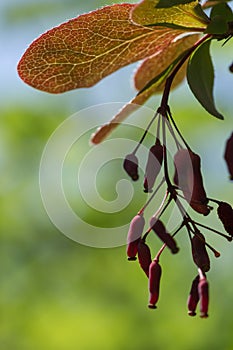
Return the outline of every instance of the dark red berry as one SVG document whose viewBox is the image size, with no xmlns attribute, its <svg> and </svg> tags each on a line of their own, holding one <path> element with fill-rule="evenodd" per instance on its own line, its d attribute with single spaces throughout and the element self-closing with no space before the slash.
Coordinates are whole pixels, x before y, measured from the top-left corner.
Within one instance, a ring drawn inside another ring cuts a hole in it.
<svg viewBox="0 0 233 350">
<path fill-rule="evenodd" d="M 145 172 L 144 187 L 144 192 L 148 192 L 152 191 L 153 186 L 160 171 L 163 160 L 163 147 L 160 142 L 159 139 L 156 139 L 156 143 L 150 149 L 148 158 Z"/>
<path fill-rule="evenodd" d="M 232 237 L 233 235 L 233 210 L 230 204 L 229 204 L 225 202 L 220 202 L 217 211 L 218 215 L 227 233 L 229 233 Z"/>
<path fill-rule="evenodd" d="M 233 132 L 228 140 L 227 140 L 225 149 L 224 156 L 228 169 L 230 176 L 230 180 L 233 180 Z"/>
<path fill-rule="evenodd" d="M 128 260 L 131 261 L 135 261 L 137 259 L 136 256 L 138 252 L 138 246 L 140 239 L 138 239 L 132 242 L 128 243 L 127 248 L 127 252 Z"/>
<path fill-rule="evenodd" d="M 127 237 L 127 252 L 128 260 L 136 260 L 136 256 L 138 251 L 138 244 L 142 235 L 145 223 L 145 220 L 143 216 L 141 215 L 136 215 L 131 221 Z"/>
<path fill-rule="evenodd" d="M 148 307 L 154 309 L 156 308 L 156 304 L 158 300 L 159 296 L 160 282 L 162 272 L 161 267 L 158 261 L 158 260 L 155 259 L 150 265 L 149 270 L 149 290 L 150 294 Z"/>
<path fill-rule="evenodd" d="M 208 205 L 208 201 L 206 193 L 204 188 L 202 176 L 201 171 L 201 160 L 199 156 L 190 150 L 186 149 L 181 149 L 174 155 L 174 161 L 175 169 L 174 182 L 183 192 L 185 198 L 189 203 L 192 208 L 199 213 L 204 215 L 208 215 L 210 211 Z"/>
<path fill-rule="evenodd" d="M 198 287 L 199 281 L 199 276 L 200 275 L 196 276 L 192 283 L 191 289 L 190 292 L 188 299 L 187 305 L 188 307 L 188 314 L 191 316 L 195 316 L 196 314 L 196 309 L 199 299 Z"/>
<path fill-rule="evenodd" d="M 152 217 L 150 221 L 150 226 L 155 233 L 167 246 L 171 251 L 174 255 L 175 254 L 179 251 L 179 248 L 177 246 L 175 239 L 167 232 L 165 227 L 163 223 L 155 217 Z"/>
<path fill-rule="evenodd" d="M 207 318 L 208 316 L 209 295 L 209 288 L 208 283 L 205 277 L 204 277 L 200 279 L 198 286 L 198 290 L 200 301 L 200 317 L 203 318 Z"/>
<path fill-rule="evenodd" d="M 191 240 L 192 250 L 192 254 L 194 263 L 204 272 L 205 272 L 209 271 L 210 267 L 210 260 L 206 249 L 205 242 L 205 237 L 199 232 L 200 233 L 196 233 Z"/>
<path fill-rule="evenodd" d="M 138 171 L 138 160 L 134 153 L 130 154 L 128 154 L 125 158 L 123 165 L 123 167 L 128 175 L 130 176 L 133 181 L 139 180 L 137 179 L 139 178 Z"/>
<path fill-rule="evenodd" d="M 141 267 L 147 276 L 148 278 L 149 276 L 149 268 L 152 261 L 151 256 L 150 250 L 147 244 L 141 239 L 138 245 L 138 260 Z"/>
</svg>

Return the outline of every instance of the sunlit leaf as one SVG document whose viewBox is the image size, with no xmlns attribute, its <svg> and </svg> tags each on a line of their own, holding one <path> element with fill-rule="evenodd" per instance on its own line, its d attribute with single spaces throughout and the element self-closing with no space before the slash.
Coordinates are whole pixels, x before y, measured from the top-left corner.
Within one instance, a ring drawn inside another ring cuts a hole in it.
<svg viewBox="0 0 233 350">
<path fill-rule="evenodd" d="M 135 86 L 137 90 L 140 90 L 136 97 L 124 106 L 110 122 L 103 126 L 92 136 L 92 141 L 95 145 L 101 142 L 123 121 L 132 113 L 138 109 L 142 105 L 154 94 L 162 91 L 164 87 L 166 79 L 174 67 L 177 63 L 178 58 L 182 52 L 184 52 L 194 44 L 198 40 L 198 35 L 191 35 L 173 42 L 170 46 L 154 55 L 149 58 L 145 59 L 138 69 L 135 74 Z M 185 63 L 179 71 L 175 78 L 172 86 L 173 88 L 182 82 L 186 74 L 187 65 Z"/>
<path fill-rule="evenodd" d="M 137 70 L 134 77 L 135 86 L 137 90 L 143 89 L 149 81 L 153 78 L 157 76 L 162 72 L 183 52 L 187 49 L 191 47 L 198 39 L 198 35 L 190 35 L 178 40 L 174 40 L 169 47 L 166 48 L 162 51 L 150 57 L 145 59 Z M 174 87 L 182 81 L 185 76 L 185 70 L 181 70 L 178 74 L 175 79 L 172 86 Z M 154 89 L 153 93 L 160 92 L 164 89 L 164 83 L 158 86 Z"/>
<path fill-rule="evenodd" d="M 148 99 L 153 93 L 153 85 L 151 88 L 146 90 L 132 99 L 131 101 L 124 105 L 120 111 L 113 117 L 111 121 L 106 124 L 102 126 L 93 134 L 91 138 L 91 142 L 94 144 L 99 144 L 115 130 L 127 117 L 141 107 Z"/>
<path fill-rule="evenodd" d="M 178 43 L 173 43 L 170 51 L 168 47 L 165 52 L 168 54 L 168 61 L 164 57 L 164 51 L 160 52 L 157 56 L 152 56 L 151 59 L 146 59 L 136 73 L 136 79 L 135 84 L 137 89 L 141 91 L 117 113 L 111 121 L 100 128 L 92 137 L 91 141 L 95 144 L 102 142 L 114 129 L 132 113 L 138 109 L 142 105 L 154 94 L 163 90 L 166 79 L 177 63 L 180 58 L 180 53 L 191 46 L 196 40 L 198 36 L 194 35 L 179 40 Z M 187 67 L 185 63 L 177 74 L 172 86 L 173 87 L 177 86 L 178 84 L 182 82 L 185 76 Z M 148 67 L 154 79 L 150 80 L 150 74 L 146 74 L 145 78 L 142 73 L 146 73 Z M 157 64 L 160 62 L 160 58 L 162 61 L 158 68 Z M 176 58 L 172 61 L 172 54 L 174 54 L 173 59 Z M 176 50 L 175 44 L 178 46 Z"/>
<path fill-rule="evenodd" d="M 144 88 L 129 102 L 115 115 L 111 121 L 100 128 L 97 131 L 92 137 L 91 141 L 95 144 L 102 142 L 113 130 L 132 113 L 138 109 L 142 105 L 151 97 L 151 95 L 155 93 L 161 84 L 163 84 L 166 78 L 167 78 L 173 67 L 174 66 L 168 66 L 165 70 L 158 75 L 149 85 L 149 86 Z M 184 71 L 182 71 L 182 81 L 184 77 Z"/>
<path fill-rule="evenodd" d="M 157 6 L 156 4 L 156 8 L 166 8 L 176 5 L 185 4 L 195 1 L 193 0 L 159 0 Z"/>
<path fill-rule="evenodd" d="M 209 22 L 208 18 L 202 10 L 200 5 L 199 5 L 198 1 L 192 1 L 191 3 L 178 5 L 167 8 L 155 8 L 158 4 L 159 0 L 144 0 L 140 3 L 132 10 L 131 17 L 134 22 L 138 24 L 146 26 L 166 24 L 170 24 L 187 28 L 192 28 L 200 31 L 204 29 Z"/>
<path fill-rule="evenodd" d="M 95 84 L 103 78 L 122 67 L 138 60 L 140 60 L 159 52 L 168 46 L 175 36 L 180 35 L 181 31 L 176 31 L 169 28 L 160 27 L 155 29 L 143 27 L 132 23 L 129 18 L 130 11 L 135 5 L 125 4 L 108 6 L 90 13 L 82 15 L 48 31 L 33 42 L 27 50 L 20 61 L 18 67 L 18 71 L 21 78 L 28 84 L 38 89 L 53 93 L 59 93 L 78 88 L 85 87 L 89 87 Z"/>
<path fill-rule="evenodd" d="M 155 92 L 155 91 L 159 89 L 159 86 L 163 85 L 164 81 L 170 72 L 169 67 L 165 70 L 164 75 L 161 74 L 160 79 L 156 80 L 155 79 L 155 83 L 134 97 L 131 101 L 124 105 L 122 109 L 116 114 L 110 122 L 104 125 L 97 130 L 93 135 L 91 139 L 92 143 L 97 144 L 101 143 L 104 139 L 110 135 L 116 128 L 118 126 L 131 114 L 141 107 Z M 183 81 L 186 71 L 186 66 L 185 64 L 177 75 L 176 79 L 174 82 L 174 86 L 178 84 Z"/>
<path fill-rule="evenodd" d="M 213 94 L 214 78 L 214 71 L 212 62 L 209 51 L 210 47 L 210 40 L 205 42 L 194 52 L 189 61 L 188 67 L 187 74 L 188 83 L 194 95 L 204 108 L 211 114 L 219 119 L 223 119 L 223 117 L 217 110 L 215 106 Z"/>
<path fill-rule="evenodd" d="M 132 113 L 137 110 L 140 106 L 144 104 L 149 97 L 151 96 L 153 87 L 150 88 L 152 89 L 147 89 L 142 93 L 138 95 L 125 105 L 123 107 L 113 118 L 110 122 L 104 125 L 97 130 L 93 135 L 91 139 L 92 143 L 97 144 L 101 143 L 117 126 L 121 123 Z"/>
</svg>

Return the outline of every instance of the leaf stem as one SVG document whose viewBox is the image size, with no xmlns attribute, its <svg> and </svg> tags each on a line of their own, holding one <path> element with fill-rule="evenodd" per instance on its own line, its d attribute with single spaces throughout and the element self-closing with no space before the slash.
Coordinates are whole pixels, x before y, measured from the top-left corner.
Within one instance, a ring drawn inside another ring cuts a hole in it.
<svg viewBox="0 0 233 350">
<path fill-rule="evenodd" d="M 164 91 L 161 102 L 161 106 L 162 110 L 166 109 L 168 104 L 168 102 L 171 86 L 176 75 L 182 66 L 185 62 L 190 56 L 200 45 L 211 37 L 212 37 L 212 34 L 206 34 L 193 45 L 185 54 L 176 66 L 172 72 L 168 77 L 166 80 Z"/>
<path fill-rule="evenodd" d="M 191 149 L 186 141 L 179 130 L 175 122 L 173 117 L 172 116 L 171 111 L 169 107 L 169 105 L 167 109 L 169 117 L 170 118 L 172 123 L 175 128 L 176 131 L 180 137 L 184 144 L 188 150 L 192 150 Z"/>
<path fill-rule="evenodd" d="M 149 199 L 146 203 L 140 210 L 138 213 L 138 215 L 144 214 L 143 213 L 150 203 L 155 196 L 158 192 L 160 188 L 161 188 L 165 181 L 165 180 L 163 177 L 161 181 Z"/>
<path fill-rule="evenodd" d="M 197 222 L 195 222 L 195 225 L 197 225 L 208 230 L 213 232 L 225 238 L 230 242 L 232 241 L 232 237 L 224 234 L 221 232 L 212 228 Z"/>
<path fill-rule="evenodd" d="M 132 154 L 136 154 L 136 153 L 140 146 L 143 142 L 151 126 L 157 117 L 158 116 L 158 112 L 157 111 L 149 123 L 139 142 L 138 143 L 138 144 L 132 153 Z"/>
</svg>

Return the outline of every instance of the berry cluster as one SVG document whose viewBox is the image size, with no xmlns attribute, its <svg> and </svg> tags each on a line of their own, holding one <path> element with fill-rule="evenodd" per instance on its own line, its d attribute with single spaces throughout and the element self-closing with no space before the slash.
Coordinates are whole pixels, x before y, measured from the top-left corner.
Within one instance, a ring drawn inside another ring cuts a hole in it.
<svg viewBox="0 0 233 350">
<path fill-rule="evenodd" d="M 198 276 L 194 278 L 188 299 L 188 312 L 190 316 L 196 315 L 196 307 L 200 301 L 200 316 L 204 318 L 208 317 L 208 305 L 209 301 L 208 286 L 206 275 L 210 268 L 210 261 L 207 249 L 213 252 L 216 258 L 221 254 L 208 243 L 200 229 L 211 231 L 231 241 L 233 237 L 233 210 L 230 204 L 214 199 L 208 198 L 204 186 L 201 168 L 201 157 L 192 151 L 180 132 L 172 116 L 170 109 L 167 105 L 165 108 L 160 107 L 142 137 L 134 151 L 125 157 L 123 167 L 133 181 L 138 180 L 138 160 L 136 153 L 143 141 L 152 123 L 158 118 L 157 133 L 154 144 L 150 148 L 144 176 L 144 193 L 152 192 L 158 176 L 163 168 L 163 178 L 155 189 L 148 201 L 132 220 L 129 228 L 127 240 L 127 252 L 128 260 L 133 261 L 138 257 L 139 264 L 149 280 L 149 308 L 155 309 L 159 296 L 159 292 L 162 270 L 159 262 L 162 253 L 166 247 L 174 254 L 178 253 L 179 249 L 176 242 L 175 237 L 182 228 L 186 229 L 191 245 L 192 258 L 198 269 Z M 191 217 L 186 208 L 185 203 L 199 214 L 206 216 L 217 207 L 217 214 L 227 234 L 218 231 L 197 221 Z M 172 234 L 168 232 L 161 218 L 172 201 L 176 205 L 181 215 L 180 225 Z M 164 199 L 156 213 L 150 219 L 147 230 L 145 230 L 145 224 L 144 211 L 164 184 L 166 189 Z M 162 245 L 154 259 L 152 259 L 150 249 L 146 241 L 148 236 L 152 231 L 162 241 Z M 167 135 L 168 131 L 174 141 L 176 149 L 173 158 L 173 179 L 171 179 L 168 162 Z M 225 157 L 231 178 L 233 174 L 233 133 L 226 145 Z M 209 206 L 210 201 L 214 206 Z M 160 136 L 162 127 L 162 136 Z"/>
</svg>

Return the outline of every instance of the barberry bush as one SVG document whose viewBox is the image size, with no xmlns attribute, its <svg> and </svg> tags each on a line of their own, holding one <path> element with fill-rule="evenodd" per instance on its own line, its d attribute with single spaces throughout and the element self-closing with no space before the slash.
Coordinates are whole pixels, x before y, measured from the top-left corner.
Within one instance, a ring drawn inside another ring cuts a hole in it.
<svg viewBox="0 0 233 350">
<path fill-rule="evenodd" d="M 214 99 L 214 71 L 210 49 L 212 42 L 217 40 L 220 50 L 222 45 L 230 45 L 233 34 L 233 13 L 229 1 L 165 0 L 144 0 L 134 4 L 114 4 L 77 17 L 50 30 L 42 35 L 31 44 L 22 57 L 18 65 L 18 73 L 25 82 L 35 88 L 50 93 L 61 93 L 74 89 L 92 86 L 108 75 L 127 65 L 140 60 L 141 64 L 133 77 L 137 94 L 110 122 L 98 129 L 92 137 L 92 143 L 99 144 L 131 113 L 141 106 L 154 94 L 161 93 L 161 103 L 156 108 L 151 121 L 134 150 L 125 157 L 123 167 L 133 181 L 141 181 L 138 170 L 139 164 L 137 153 L 153 123 L 157 125 L 154 141 L 149 150 L 142 185 L 144 191 L 150 195 L 149 200 L 133 218 L 129 228 L 127 240 L 127 256 L 130 261 L 138 260 L 140 266 L 148 279 L 149 291 L 149 308 L 156 309 L 159 297 L 162 269 L 160 261 L 162 254 L 166 248 L 173 254 L 179 253 L 179 237 L 186 232 L 190 242 L 190 249 L 193 261 L 197 268 L 197 276 L 193 277 L 187 303 L 189 316 L 195 316 L 198 303 L 200 307 L 200 317 L 208 318 L 209 290 L 207 276 L 210 266 L 209 251 L 217 258 L 221 254 L 206 240 L 206 231 L 220 236 L 231 242 L 233 238 L 233 210 L 231 205 L 222 199 L 215 199 L 208 195 L 201 169 L 201 157 L 192 149 L 176 123 L 169 101 L 171 89 L 178 85 L 186 77 L 190 88 L 196 99 L 211 116 L 224 120 L 223 116 L 216 106 Z M 172 232 L 168 232 L 165 215 L 171 204 L 176 206 L 180 219 L 180 225 Z M 233 178 L 233 132 L 227 139 L 224 156 L 231 181 Z M 159 191 L 164 191 L 164 199 L 148 223 L 143 215 Z M 217 215 L 222 224 L 222 232 L 205 224 L 205 217 L 209 215 Z M 152 234 L 162 243 L 156 255 L 152 257 L 147 238 Z M 168 135 L 173 141 L 173 166 L 168 162 Z M 233 64 L 229 63 L 229 71 L 233 72 Z M 202 218 L 197 221 L 195 213 Z"/>
</svg>

